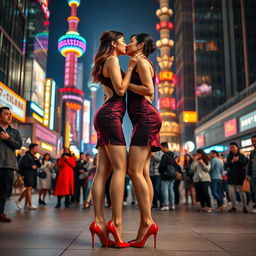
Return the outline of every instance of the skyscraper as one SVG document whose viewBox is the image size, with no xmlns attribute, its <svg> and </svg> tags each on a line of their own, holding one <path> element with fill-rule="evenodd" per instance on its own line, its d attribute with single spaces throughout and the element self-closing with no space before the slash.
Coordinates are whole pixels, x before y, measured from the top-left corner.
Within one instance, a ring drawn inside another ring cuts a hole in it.
<svg viewBox="0 0 256 256">
<path fill-rule="evenodd" d="M 69 29 L 67 33 L 59 39 L 58 46 L 59 51 L 65 58 L 65 71 L 64 88 L 59 89 L 60 93 L 61 100 L 60 105 L 61 103 L 62 107 L 58 109 L 63 112 L 59 115 L 61 118 L 61 133 L 64 139 L 64 143 L 66 147 L 72 146 L 77 150 L 80 146 L 81 138 L 78 138 L 77 134 L 77 130 L 81 127 L 81 111 L 83 104 L 84 92 L 76 88 L 77 80 L 77 64 L 78 58 L 84 54 L 86 50 L 86 41 L 78 32 L 78 24 L 80 20 L 77 16 L 77 9 L 80 4 L 80 0 L 68 0 L 68 3 L 71 8 L 71 14 L 67 20 L 69 24 Z M 60 124 L 58 127 L 60 128 Z"/>
<path fill-rule="evenodd" d="M 177 83 L 176 87 L 177 103 L 177 111 L 179 119 L 180 126 L 181 140 L 181 145 L 184 149 L 184 144 L 190 141 L 194 142 L 194 134 L 195 124 L 197 120 L 196 115 L 196 108 L 195 87 L 194 83 L 195 79 L 194 68 L 194 61 L 193 40 L 194 36 L 193 25 L 193 5 L 191 0 L 185 0 L 183 1 L 176 1 L 175 6 L 175 24 L 176 46 L 176 65 Z"/>
<path fill-rule="evenodd" d="M 11 89 L 17 93 L 21 93 L 23 88 L 24 61 L 25 55 L 25 37 L 27 17 L 26 14 L 26 1 L 20 1 L 19 3 L 16 1 L 0 1 L 0 81 Z"/>
<path fill-rule="evenodd" d="M 25 55 L 25 40 L 27 19 L 26 10 L 27 6 L 26 1 L 0 1 L 0 93 L 0 107 L 5 106 L 9 107 L 12 113 L 13 118 L 12 125 L 17 129 L 18 124 L 26 121 L 26 101 L 22 98 L 23 94 L 24 65 Z"/>
<path fill-rule="evenodd" d="M 221 143 L 223 150 L 226 142 L 239 135 L 242 136 L 246 135 L 245 130 L 239 133 L 239 126 L 244 118 L 243 114 L 246 113 L 250 114 L 252 110 L 250 106 L 246 106 L 251 102 L 250 96 L 254 91 L 256 76 L 256 67 L 255 63 L 256 53 L 256 33 L 254 28 L 256 24 L 254 17 L 256 9 L 256 2 L 252 0 L 234 0 L 230 1 L 212 0 L 207 1 L 201 0 L 186 0 L 182 1 L 176 1 L 175 10 L 176 29 L 175 31 L 177 44 L 176 47 L 178 112 L 181 122 L 181 138 L 183 144 L 187 140 L 197 140 L 197 147 L 210 147 L 217 143 Z M 191 122 L 186 122 L 183 113 L 187 111 L 196 111 L 198 118 L 198 122 L 196 125 L 196 139 L 192 135 L 195 125 Z M 239 101 L 243 102 L 245 99 L 244 110 L 240 109 Z M 221 117 L 225 112 L 225 118 Z M 248 128 L 249 133 L 252 131 Z"/>
</svg>

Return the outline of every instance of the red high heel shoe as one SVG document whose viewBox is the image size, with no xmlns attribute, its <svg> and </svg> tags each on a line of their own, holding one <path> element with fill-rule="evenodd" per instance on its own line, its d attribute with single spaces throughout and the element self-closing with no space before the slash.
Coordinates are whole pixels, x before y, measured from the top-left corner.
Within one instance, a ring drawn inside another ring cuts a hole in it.
<svg viewBox="0 0 256 256">
<path fill-rule="evenodd" d="M 146 242 L 149 237 L 149 236 L 154 235 L 154 248 L 156 248 L 156 239 L 158 231 L 158 227 L 156 223 L 153 223 L 149 228 L 147 232 L 142 240 L 143 241 L 138 242 L 138 241 L 131 242 L 130 245 L 132 247 L 140 248 L 144 247 L 144 246 Z"/>
<path fill-rule="evenodd" d="M 92 248 L 94 248 L 94 235 L 96 234 L 98 237 L 102 245 L 107 247 L 110 246 L 108 247 L 113 247 L 115 244 L 115 242 L 110 240 L 107 238 L 105 236 L 103 232 L 98 225 L 94 222 L 92 222 L 89 228 L 91 233 L 92 239 Z"/>
<path fill-rule="evenodd" d="M 106 226 L 106 228 L 109 236 L 109 232 L 110 233 L 114 236 L 115 242 L 115 246 L 119 248 L 125 248 L 130 246 L 130 244 L 125 242 L 120 242 L 119 238 L 118 237 L 116 229 L 112 221 L 109 221 Z"/>
</svg>

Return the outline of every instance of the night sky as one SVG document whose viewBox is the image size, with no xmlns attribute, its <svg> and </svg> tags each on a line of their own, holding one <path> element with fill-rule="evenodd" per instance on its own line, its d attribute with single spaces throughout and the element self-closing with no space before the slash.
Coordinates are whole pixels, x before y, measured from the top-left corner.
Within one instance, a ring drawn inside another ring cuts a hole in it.
<svg viewBox="0 0 256 256">
<path fill-rule="evenodd" d="M 80 20 L 78 29 L 80 34 L 87 40 L 87 52 L 78 60 L 84 63 L 84 84 L 85 98 L 89 99 L 90 93 L 87 88 L 87 83 L 90 79 L 91 67 L 93 57 L 97 51 L 98 47 L 99 38 L 102 33 L 107 30 L 116 30 L 124 33 L 126 38 L 126 43 L 128 43 L 130 35 L 136 33 L 145 32 L 150 34 L 156 42 L 159 38 L 159 34 L 155 29 L 155 25 L 159 20 L 155 13 L 159 6 L 158 0 L 131 0 L 127 1 L 111 0 L 81 0 L 81 4 L 78 9 L 78 16 Z M 49 7 L 51 13 L 50 20 L 50 30 L 47 73 L 47 77 L 54 79 L 56 82 L 58 87 L 63 87 L 64 73 L 64 57 L 58 52 L 57 45 L 59 37 L 65 34 L 68 29 L 67 17 L 70 16 L 70 8 L 68 5 L 66 0 L 50 0 Z M 126 114 L 124 122 L 124 132 L 128 144 L 131 132 L 131 124 Z M 126 56 L 121 56 L 120 60 L 121 67 L 125 72 L 129 58 Z M 102 92 L 103 91 L 99 90 L 97 100 L 97 107 L 101 106 L 103 101 Z M 150 56 L 156 67 L 156 52 Z"/>
</svg>

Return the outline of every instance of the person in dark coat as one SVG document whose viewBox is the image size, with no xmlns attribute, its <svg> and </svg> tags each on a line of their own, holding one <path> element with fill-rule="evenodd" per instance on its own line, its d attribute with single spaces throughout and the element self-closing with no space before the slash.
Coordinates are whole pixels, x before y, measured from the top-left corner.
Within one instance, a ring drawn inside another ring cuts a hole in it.
<svg viewBox="0 0 256 256">
<path fill-rule="evenodd" d="M 25 204 L 25 208 L 29 209 L 30 210 L 36 210 L 37 208 L 36 206 L 32 205 L 32 188 L 36 188 L 37 182 L 37 168 L 41 167 L 41 164 L 38 158 L 35 156 L 38 152 L 38 144 L 33 143 L 29 145 L 29 149 L 26 153 L 24 157 L 22 158 L 21 163 L 22 172 L 24 176 L 24 184 L 26 188 L 22 193 L 19 198 L 16 202 L 17 207 L 20 209 L 22 208 L 20 203 L 24 197 L 26 199 Z"/>
<path fill-rule="evenodd" d="M 4 213 L 5 204 L 8 193 L 12 188 L 12 183 L 14 174 L 14 170 L 18 170 L 17 158 L 16 160 L 15 150 L 21 148 L 22 144 L 22 140 L 20 136 L 19 131 L 15 129 L 10 126 L 12 119 L 12 115 L 10 109 L 7 107 L 1 107 L 0 110 L 0 222 L 11 222 L 11 219 L 7 217 Z"/>
<path fill-rule="evenodd" d="M 181 181 L 183 177 L 182 169 L 180 163 L 180 159 L 176 155 L 175 160 L 177 164 L 177 173 L 176 178 L 174 184 L 175 201 L 175 204 L 179 204 L 180 200 L 180 195 L 179 188 Z"/>
<path fill-rule="evenodd" d="M 82 193 L 83 197 L 85 193 L 86 181 L 87 175 L 87 171 L 86 164 L 87 166 L 87 161 L 85 158 L 85 154 L 82 152 L 80 152 L 80 156 L 79 160 L 76 161 L 76 165 L 74 169 L 74 194 L 73 199 L 75 200 L 71 200 L 78 204 L 80 203 L 81 188 L 82 186 L 83 195 Z"/>
<path fill-rule="evenodd" d="M 242 185 L 244 180 L 246 176 L 246 171 L 247 159 L 240 151 L 238 146 L 236 142 L 231 142 L 230 145 L 230 152 L 227 158 L 227 161 L 226 166 L 228 169 L 228 181 L 232 206 L 232 208 L 228 211 L 231 212 L 236 212 L 236 200 L 235 193 L 238 189 L 243 205 L 243 211 L 244 213 L 248 213 L 248 211 L 246 207 L 246 199 L 245 194 L 242 190 Z"/>
<path fill-rule="evenodd" d="M 163 206 L 159 209 L 162 211 L 171 210 L 175 210 L 175 201 L 174 184 L 177 173 L 178 172 L 180 171 L 180 165 L 179 167 L 175 160 L 175 156 L 173 152 L 169 150 L 167 142 L 162 142 L 161 144 L 162 150 L 164 153 L 161 159 L 159 167 L 159 172 L 161 176 L 161 190 L 163 202 Z M 170 165 L 172 170 L 173 171 L 168 174 L 168 170 L 167 170 Z"/>
</svg>

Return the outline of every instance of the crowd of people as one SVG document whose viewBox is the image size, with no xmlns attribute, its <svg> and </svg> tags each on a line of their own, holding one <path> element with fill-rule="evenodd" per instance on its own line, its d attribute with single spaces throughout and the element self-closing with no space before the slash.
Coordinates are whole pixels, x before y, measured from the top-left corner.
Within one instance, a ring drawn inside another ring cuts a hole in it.
<svg viewBox="0 0 256 256">
<path fill-rule="evenodd" d="M 84 204 L 84 208 L 89 208 L 92 196 L 91 191 L 92 181 L 96 172 L 97 158 L 97 154 L 92 161 L 90 154 L 85 154 L 81 152 L 78 161 L 68 148 L 64 148 L 61 156 L 58 160 L 51 159 L 51 155 L 47 153 L 43 155 L 42 159 L 39 159 L 38 148 L 38 144 L 34 143 L 30 144 L 27 151 L 22 156 L 22 139 L 18 130 L 11 127 L 12 117 L 9 107 L 1 107 L 0 110 L 0 196 L 0 222 L 11 222 L 11 219 L 4 214 L 4 211 L 7 198 L 11 197 L 14 186 L 19 188 L 21 193 L 15 203 L 19 209 L 30 210 L 37 210 L 38 206 L 34 204 L 32 198 L 34 193 L 38 191 L 38 205 L 47 205 L 46 199 L 47 195 L 53 195 L 57 196 L 57 201 L 56 208 L 61 208 L 61 198 L 65 196 L 65 207 L 68 208 L 71 203 L 75 204 L 79 204 L 82 190 L 82 196 Z M 15 155 L 18 150 L 18 156 Z"/>
<path fill-rule="evenodd" d="M 237 211 L 238 203 L 242 202 L 242 211 L 248 214 L 248 205 L 252 200 L 253 204 L 252 213 L 256 213 L 256 184 L 255 180 L 256 174 L 256 135 L 250 137 L 254 148 L 248 158 L 241 152 L 236 142 L 230 142 L 230 150 L 227 156 L 220 154 L 213 149 L 208 155 L 200 148 L 191 156 L 187 151 L 184 157 L 184 165 L 179 164 L 179 159 L 173 152 L 169 151 L 167 143 L 161 142 L 162 152 L 152 153 L 150 169 L 150 175 L 154 188 L 154 197 L 152 207 L 162 211 L 169 210 L 175 210 L 175 205 L 178 205 L 183 193 L 184 194 L 185 204 L 200 205 L 199 212 L 204 212 L 211 213 L 213 202 L 216 201 L 216 211 L 220 212 L 224 210 L 225 206 L 231 205 L 227 212 L 233 213 Z M 183 186 L 180 186 L 182 180 Z"/>
<path fill-rule="evenodd" d="M 38 210 L 37 206 L 32 204 L 32 189 L 38 190 L 38 206 L 47 205 L 46 198 L 47 194 L 57 196 L 57 203 L 55 208 L 60 208 L 62 199 L 65 196 L 65 208 L 69 208 L 70 204 L 79 205 L 82 198 L 84 208 L 89 208 L 91 201 L 91 186 L 96 170 L 97 154 L 92 161 L 89 153 L 85 155 L 82 151 L 78 160 L 76 158 L 70 151 L 69 148 L 64 148 L 62 156 L 56 161 L 51 160 L 51 157 L 49 153 L 44 154 L 41 161 L 36 156 L 38 149 L 38 145 L 33 143 L 29 145 L 29 149 L 23 157 L 19 157 L 19 168 L 15 176 L 22 176 L 24 181 L 25 188 L 18 199 L 15 202 L 19 209 Z M 23 207 L 21 203 L 24 198 L 26 200 Z"/>
<path fill-rule="evenodd" d="M 181 200 L 185 205 L 191 204 L 196 206 L 200 205 L 200 212 L 212 212 L 212 205 L 216 201 L 216 212 L 224 211 L 226 206 L 230 205 L 228 212 L 233 213 L 237 211 L 238 205 L 242 202 L 242 211 L 248 214 L 248 204 L 253 201 L 252 213 L 256 213 L 256 136 L 251 137 L 253 148 L 248 160 L 243 154 L 235 142 L 230 143 L 230 151 L 228 155 L 220 154 L 213 150 L 208 156 L 201 148 L 191 155 L 187 152 L 184 156 L 183 164 L 180 163 L 179 157 L 169 150 L 167 142 L 161 142 L 161 151 L 151 153 L 150 166 L 150 178 L 152 182 L 154 193 L 152 207 L 161 211 L 174 210 Z M 6 108 L 0 108 L 1 126 L 4 130 L 0 133 L 0 176 L 0 220 L 8 222 L 12 220 L 3 214 L 6 198 L 11 196 L 14 181 L 20 179 L 25 188 L 15 202 L 19 209 L 35 210 L 42 205 L 47 205 L 46 197 L 52 195 L 57 196 L 56 208 L 60 208 L 63 196 L 65 198 L 64 207 L 69 208 L 70 204 L 77 205 L 82 203 L 84 210 L 92 206 L 92 196 L 91 189 L 97 166 L 97 154 L 92 161 L 90 154 L 81 153 L 78 160 L 68 148 L 64 148 L 62 155 L 58 160 L 52 160 L 49 153 L 44 154 L 41 160 L 37 158 L 38 152 L 38 145 L 34 143 L 30 144 L 27 152 L 22 157 L 19 153 L 16 158 L 15 151 L 21 147 L 21 139 L 18 131 L 4 124 L 10 124 L 10 110 Z M 130 178 L 127 172 L 125 183 L 123 205 L 128 205 L 128 198 L 131 193 L 131 205 L 138 204 Z M 111 207 L 111 200 L 109 194 L 109 189 L 112 175 L 110 175 L 105 185 L 106 207 Z M 38 194 L 38 206 L 32 204 L 33 188 Z M 8 133 L 9 138 L 5 137 L 4 133 Z M 14 179 L 13 171 L 16 170 Z"/>
</svg>

